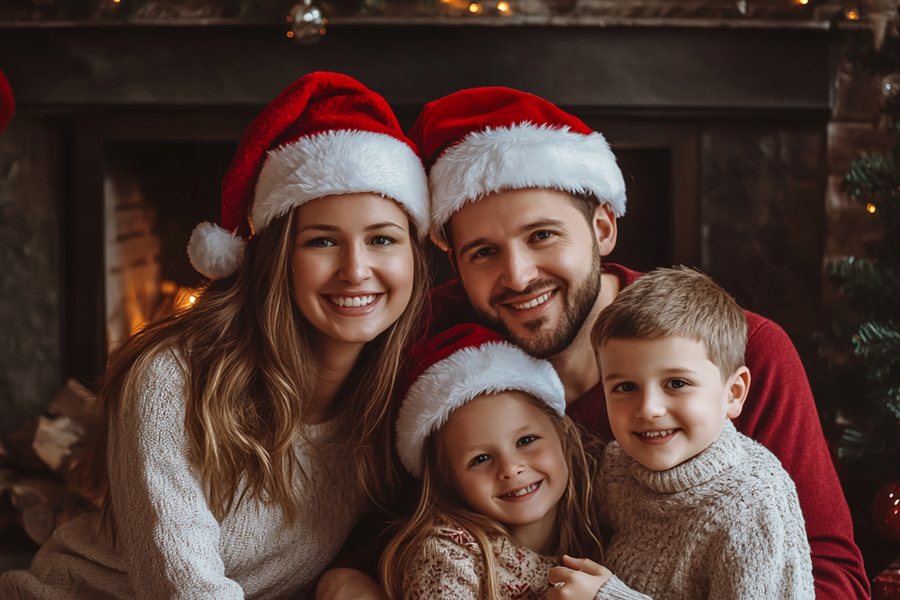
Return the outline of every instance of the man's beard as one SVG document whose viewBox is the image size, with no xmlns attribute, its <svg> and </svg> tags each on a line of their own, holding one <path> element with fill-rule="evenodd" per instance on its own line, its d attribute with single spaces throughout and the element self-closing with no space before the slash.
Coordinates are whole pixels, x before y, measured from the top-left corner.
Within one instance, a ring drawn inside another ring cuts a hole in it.
<svg viewBox="0 0 900 600">
<path fill-rule="evenodd" d="M 581 330 L 596 303 L 601 288 L 601 261 L 598 244 L 595 239 L 591 267 L 589 273 L 583 280 L 576 282 L 568 290 L 565 309 L 560 322 L 555 330 L 542 335 L 522 336 L 512 332 L 496 311 L 493 314 L 481 311 L 477 311 L 486 325 L 502 334 L 533 357 L 541 359 L 546 359 L 560 354 L 571 345 Z M 521 292 L 501 294 L 491 299 L 491 307 L 497 306 L 506 298 L 528 295 L 539 290 L 560 286 L 565 283 L 559 278 L 538 280 Z M 546 322 L 546 317 L 524 323 L 524 327 L 531 332 L 537 332 Z"/>
</svg>

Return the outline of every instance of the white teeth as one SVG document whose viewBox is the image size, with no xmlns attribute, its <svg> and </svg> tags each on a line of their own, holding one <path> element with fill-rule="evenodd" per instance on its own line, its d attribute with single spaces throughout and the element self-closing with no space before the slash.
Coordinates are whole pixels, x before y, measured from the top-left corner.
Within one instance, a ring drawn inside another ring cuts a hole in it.
<svg viewBox="0 0 900 600">
<path fill-rule="evenodd" d="M 675 432 L 675 429 L 671 429 L 667 430 L 658 431 L 650 432 L 637 432 L 638 435 L 642 437 L 650 437 L 648 438 L 663 437 L 669 435 Z"/>
<path fill-rule="evenodd" d="M 516 492 L 511 492 L 503 495 L 506 497 L 519 497 L 537 489 L 540 482 L 537 482 L 533 484 Z"/>
<path fill-rule="evenodd" d="M 333 296 L 333 295 L 328 298 L 333 303 L 342 307 L 357 307 L 369 305 L 375 300 L 376 296 L 374 295 L 349 297 Z"/>
<path fill-rule="evenodd" d="M 551 295 L 552 292 L 548 292 L 540 296 L 531 300 L 531 301 L 520 304 L 511 304 L 512 307 L 518 310 L 522 310 L 532 308 L 541 304 L 547 301 Z"/>
</svg>

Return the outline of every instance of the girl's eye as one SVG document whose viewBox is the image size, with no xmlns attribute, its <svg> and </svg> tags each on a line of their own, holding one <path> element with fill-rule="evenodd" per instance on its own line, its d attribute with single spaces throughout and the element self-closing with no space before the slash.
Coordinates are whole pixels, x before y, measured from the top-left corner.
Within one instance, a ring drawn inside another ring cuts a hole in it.
<svg viewBox="0 0 900 600">
<path fill-rule="evenodd" d="M 474 260 L 485 258 L 493 253 L 490 248 L 482 248 L 471 254 L 471 259 Z"/>
<path fill-rule="evenodd" d="M 485 454 L 481 454 L 472 459 L 469 464 L 470 467 L 479 465 L 490 459 L 489 455 Z"/>
<path fill-rule="evenodd" d="M 385 236 L 376 236 L 372 239 L 371 243 L 378 246 L 386 246 L 396 242 L 395 240 L 389 237 Z"/>
<path fill-rule="evenodd" d="M 669 382 L 669 386 L 675 389 L 680 389 L 688 386 L 689 385 L 687 381 L 681 380 L 677 380 L 677 379 Z"/>
<path fill-rule="evenodd" d="M 627 393 L 635 391 L 637 387 L 634 383 L 630 382 L 626 382 L 618 384 L 614 389 L 613 387 L 613 391 Z"/>
<path fill-rule="evenodd" d="M 538 436 L 529 435 L 521 438 L 517 441 L 517 447 L 520 447 L 529 444 L 538 439 Z"/>
</svg>

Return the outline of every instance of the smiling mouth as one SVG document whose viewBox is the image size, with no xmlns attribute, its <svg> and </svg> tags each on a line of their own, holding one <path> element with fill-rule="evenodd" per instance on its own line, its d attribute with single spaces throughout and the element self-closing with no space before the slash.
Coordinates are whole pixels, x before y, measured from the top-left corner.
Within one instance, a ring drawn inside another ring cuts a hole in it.
<svg viewBox="0 0 900 600">
<path fill-rule="evenodd" d="M 642 432 L 634 432 L 638 437 L 651 439 L 656 438 L 660 438 L 668 436 L 673 434 L 679 429 L 668 429 L 666 430 L 662 430 Z"/>
<path fill-rule="evenodd" d="M 523 496 L 532 492 L 536 490 L 541 486 L 542 480 L 518 490 L 509 492 L 500 496 L 500 498 L 517 498 Z"/>
<path fill-rule="evenodd" d="M 529 301 L 522 303 L 510 303 L 509 306 L 516 310 L 524 310 L 536 307 L 546 302 L 550 298 L 553 293 L 553 289 Z"/>
<path fill-rule="evenodd" d="M 324 297 L 331 303 L 341 307 L 362 307 L 370 305 L 378 299 L 381 294 L 371 294 L 373 295 L 353 296 L 327 295 Z"/>
</svg>

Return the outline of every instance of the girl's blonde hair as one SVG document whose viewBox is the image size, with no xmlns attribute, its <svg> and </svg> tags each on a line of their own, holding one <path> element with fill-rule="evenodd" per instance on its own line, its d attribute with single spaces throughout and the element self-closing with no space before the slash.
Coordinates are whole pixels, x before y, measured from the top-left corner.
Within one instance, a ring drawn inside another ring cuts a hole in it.
<svg viewBox="0 0 900 600">
<path fill-rule="evenodd" d="M 496 569 L 496 558 L 491 549 L 491 537 L 511 535 L 507 528 L 494 519 L 474 512 L 468 505 L 459 488 L 450 459 L 447 455 L 439 430 L 430 434 L 423 444 L 421 488 L 418 502 L 412 517 L 405 522 L 385 550 L 380 563 L 380 578 L 390 600 L 403 599 L 403 575 L 415 570 L 415 566 L 421 559 L 421 551 L 440 519 L 449 520 L 470 533 L 476 540 L 482 554 L 485 579 L 482 583 L 482 600 L 500 600 Z M 602 547 L 599 535 L 600 496 L 594 481 L 598 474 L 599 444 L 585 435 L 568 417 L 561 416 L 543 402 L 523 391 L 509 390 L 519 399 L 541 410 L 551 421 L 559 436 L 569 473 L 568 483 L 558 504 L 556 524 L 559 532 L 559 554 L 590 558 L 602 563 Z"/>
<path fill-rule="evenodd" d="M 275 220 L 248 241 L 243 262 L 235 275 L 209 282 L 193 306 L 153 323 L 122 344 L 111 357 L 98 394 L 104 408 L 105 424 L 81 465 L 86 488 L 102 511 L 103 524 L 114 530 L 107 463 L 108 435 L 122 406 L 135 398 L 139 383 L 159 352 L 177 349 L 186 365 L 184 372 L 186 407 L 185 428 L 192 458 L 199 469 L 212 514 L 220 521 L 247 497 L 279 506 L 288 526 L 298 517 L 297 476 L 305 476 L 292 449 L 305 421 L 306 401 L 315 390 L 317 367 L 310 341 L 313 329 L 294 303 L 290 263 L 296 208 Z M 420 312 L 429 287 L 425 254 L 414 224 L 410 220 L 410 239 L 415 263 L 414 286 L 410 302 L 398 320 L 365 347 L 336 398 L 335 410 L 349 415 L 351 425 L 350 440 L 360 485 L 371 500 L 380 505 L 391 501 L 400 480 L 391 455 L 389 400 L 393 395 L 402 359 L 417 327 Z M 246 481 L 245 491 L 239 496 L 240 482 Z"/>
</svg>

